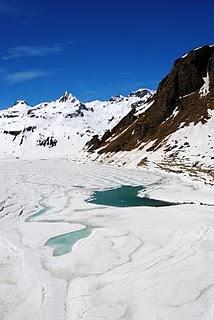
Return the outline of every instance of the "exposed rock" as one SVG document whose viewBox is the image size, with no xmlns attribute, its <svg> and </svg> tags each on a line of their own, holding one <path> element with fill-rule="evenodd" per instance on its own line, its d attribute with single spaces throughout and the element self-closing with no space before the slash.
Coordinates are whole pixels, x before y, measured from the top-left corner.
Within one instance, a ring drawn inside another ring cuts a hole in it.
<svg viewBox="0 0 214 320">
<path fill-rule="evenodd" d="M 91 140 L 86 143 L 86 148 L 89 152 L 93 152 L 92 151 L 97 149 L 98 148 L 100 143 L 101 143 L 99 139 L 99 136 L 98 135 L 94 135 Z"/>
<path fill-rule="evenodd" d="M 49 137 L 45 138 L 43 135 L 41 135 L 39 140 L 37 142 L 38 145 L 41 146 L 45 147 L 48 146 L 50 148 L 54 147 L 55 145 L 56 147 L 57 142 L 57 141 L 58 140 L 51 136 L 52 137 Z"/>
<path fill-rule="evenodd" d="M 192 51 L 184 57 L 176 60 L 172 70 L 160 83 L 152 105 L 136 119 L 134 112 L 130 112 L 111 132 L 111 134 L 108 138 L 104 137 L 99 141 L 99 148 L 102 147 L 99 153 L 115 152 L 122 151 L 128 151 L 140 146 L 142 142 L 147 143 L 154 140 L 154 145 L 147 150 L 149 151 L 156 150 L 169 135 L 177 130 L 181 126 L 187 126 L 193 121 L 196 125 L 198 122 L 205 123 L 209 118 L 208 109 L 214 109 L 214 47 L 210 46 L 203 47 Z M 209 76 L 209 93 L 201 98 L 199 93 L 200 89 L 204 84 L 204 78 Z M 96 150 L 92 146 L 90 150 Z"/>
<path fill-rule="evenodd" d="M 9 134 L 15 136 L 16 136 L 22 133 L 22 131 L 20 130 L 12 130 L 14 131 L 11 130 L 7 131 L 9 130 L 4 130 L 3 134 L 4 133 L 5 134 Z"/>
<path fill-rule="evenodd" d="M 60 97 L 59 102 L 64 102 L 69 101 L 73 103 L 77 100 L 76 99 L 73 95 L 66 91 L 65 92 L 61 98 Z"/>
<path fill-rule="evenodd" d="M 146 89 L 140 89 L 138 90 L 133 92 L 128 96 L 133 97 L 133 96 L 135 97 L 142 98 L 144 97 L 151 92 L 150 90 Z"/>
</svg>

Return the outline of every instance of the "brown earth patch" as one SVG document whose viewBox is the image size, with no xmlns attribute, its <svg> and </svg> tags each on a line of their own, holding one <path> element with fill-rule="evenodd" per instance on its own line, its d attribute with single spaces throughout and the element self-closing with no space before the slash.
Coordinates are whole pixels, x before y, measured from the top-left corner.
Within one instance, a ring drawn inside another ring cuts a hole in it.
<svg viewBox="0 0 214 320">
<path fill-rule="evenodd" d="M 185 58 L 181 58 L 176 61 L 172 70 L 161 82 L 158 88 L 157 93 L 154 97 L 154 102 L 149 109 L 139 116 L 135 115 L 136 109 L 134 108 L 127 116 L 122 119 L 114 129 L 101 139 L 96 139 L 95 143 L 91 142 L 89 151 L 93 151 L 98 148 L 102 148 L 97 153 L 103 153 L 123 151 L 129 151 L 140 146 L 144 142 L 143 149 L 148 142 L 154 141 L 154 144 L 147 151 L 154 151 L 158 149 L 167 138 L 171 134 L 176 131 L 182 126 L 187 126 L 191 123 L 196 124 L 200 122 L 204 124 L 209 120 L 208 108 L 214 110 L 214 47 L 205 46 L 197 50 L 190 52 Z M 207 75 L 208 71 L 210 78 L 210 93 L 206 96 L 201 97 L 199 91 L 204 83 L 203 77 Z"/>
</svg>

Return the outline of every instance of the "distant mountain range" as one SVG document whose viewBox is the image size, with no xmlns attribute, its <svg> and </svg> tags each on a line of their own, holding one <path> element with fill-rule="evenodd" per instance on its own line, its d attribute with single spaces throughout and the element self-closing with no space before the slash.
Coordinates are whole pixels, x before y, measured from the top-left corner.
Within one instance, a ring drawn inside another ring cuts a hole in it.
<svg viewBox="0 0 214 320">
<path fill-rule="evenodd" d="M 190 175 L 196 176 L 200 173 L 202 177 L 208 175 L 212 181 L 214 177 L 214 47 L 208 45 L 193 50 L 176 60 L 170 73 L 160 82 L 157 92 L 147 89 L 141 89 L 125 97 L 120 95 L 113 97 L 108 101 L 95 101 L 84 104 L 71 94 L 67 92 L 61 97 L 55 101 L 47 102 L 31 107 L 24 101 L 19 101 L 9 108 L 0 112 L 0 157 L 46 158 L 53 157 L 68 157 L 73 160 L 90 161 L 95 161 L 107 163 L 116 163 L 120 165 L 129 165 L 148 166 L 152 163 L 161 168 L 175 172 L 184 172 L 188 171 Z"/>
<path fill-rule="evenodd" d="M 0 157 L 44 158 L 61 157 L 68 157 L 74 160 L 80 160 L 85 144 L 95 135 L 101 138 L 106 133 L 113 129 L 117 123 L 132 110 L 134 104 L 139 103 L 144 105 L 148 98 L 153 96 L 153 91 L 143 89 L 131 93 L 127 98 L 120 95 L 113 97 L 108 101 L 95 101 L 87 103 L 83 103 L 71 94 L 67 92 L 57 100 L 48 102 L 44 102 L 32 107 L 28 105 L 26 101 L 18 101 L 12 106 L 5 110 L 0 110 Z"/>
</svg>

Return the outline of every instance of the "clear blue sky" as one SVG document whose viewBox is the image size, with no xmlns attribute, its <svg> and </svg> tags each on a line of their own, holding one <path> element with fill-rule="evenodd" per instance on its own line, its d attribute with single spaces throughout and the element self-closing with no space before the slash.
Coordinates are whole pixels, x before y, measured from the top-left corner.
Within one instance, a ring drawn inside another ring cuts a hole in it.
<svg viewBox="0 0 214 320">
<path fill-rule="evenodd" d="M 156 88 L 159 82 L 170 69 L 175 59 L 187 51 L 195 47 L 214 42 L 213 16 L 214 10 L 214 1 L 188 0 L 173 1 L 114 0 L 80 0 L 76 1 L 70 0 L 55 1 L 41 0 L 34 1 L 30 0 L 0 0 L 0 61 L 0 107 L 8 106 L 18 99 L 25 99 L 31 104 L 56 98 L 66 90 L 70 91 L 83 101 L 90 100 L 97 98 L 104 99 L 118 93 L 126 94 L 140 87 Z"/>
</svg>

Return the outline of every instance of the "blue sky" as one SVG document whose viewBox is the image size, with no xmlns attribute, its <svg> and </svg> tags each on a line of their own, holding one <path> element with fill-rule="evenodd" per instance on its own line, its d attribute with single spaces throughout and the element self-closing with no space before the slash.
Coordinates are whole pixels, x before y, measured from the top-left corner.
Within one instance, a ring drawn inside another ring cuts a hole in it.
<svg viewBox="0 0 214 320">
<path fill-rule="evenodd" d="M 66 90 L 70 91 L 83 101 L 90 100 L 97 98 L 104 99 L 118 93 L 126 94 L 141 87 L 156 88 L 159 82 L 171 68 L 174 60 L 190 49 L 214 42 L 213 20 L 214 2 L 210 0 L 204 1 L 195 0 L 165 1 L 116 0 L 100 1 L 96 0 L 60 1 L 36 0 L 0 0 L 0 96 L 0 107 L 8 106 L 18 99 L 25 99 L 32 105 L 40 102 L 57 98 Z"/>
</svg>

